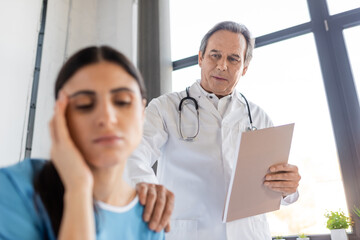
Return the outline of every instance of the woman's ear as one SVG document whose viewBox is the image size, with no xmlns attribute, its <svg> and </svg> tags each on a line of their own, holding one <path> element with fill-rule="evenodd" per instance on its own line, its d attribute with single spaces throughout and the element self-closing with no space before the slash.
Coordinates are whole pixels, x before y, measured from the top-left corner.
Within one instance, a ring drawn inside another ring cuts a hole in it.
<svg viewBox="0 0 360 240">
<path fill-rule="evenodd" d="M 145 109 L 147 101 L 145 98 L 142 100 L 143 108 Z"/>
<path fill-rule="evenodd" d="M 144 119 L 145 115 L 145 109 L 147 101 L 145 98 L 142 100 L 143 108 L 143 115 L 142 113 Z"/>
</svg>

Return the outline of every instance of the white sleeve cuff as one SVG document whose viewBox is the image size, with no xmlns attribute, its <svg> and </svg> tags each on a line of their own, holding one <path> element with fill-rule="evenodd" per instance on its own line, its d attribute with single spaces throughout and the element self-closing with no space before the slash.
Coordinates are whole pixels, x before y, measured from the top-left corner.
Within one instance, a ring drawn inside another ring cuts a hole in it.
<svg viewBox="0 0 360 240">
<path fill-rule="evenodd" d="M 282 197 L 281 200 L 281 205 L 289 205 L 297 201 L 299 197 L 299 194 L 298 189 L 296 192 L 285 197 Z"/>
</svg>

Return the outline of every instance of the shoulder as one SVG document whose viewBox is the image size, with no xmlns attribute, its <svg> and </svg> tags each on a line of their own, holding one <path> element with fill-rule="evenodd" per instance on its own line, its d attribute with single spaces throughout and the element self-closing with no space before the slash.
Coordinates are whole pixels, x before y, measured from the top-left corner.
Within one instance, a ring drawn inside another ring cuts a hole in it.
<svg viewBox="0 0 360 240">
<path fill-rule="evenodd" d="M 259 124 L 258 128 L 263 128 L 272 127 L 273 125 L 273 123 L 270 117 L 266 112 L 265 110 L 264 110 L 259 106 L 250 101 L 249 100 L 249 104 L 253 121 L 257 123 L 258 126 Z"/>
<path fill-rule="evenodd" d="M 6 239 L 9 237 L 13 239 L 41 239 L 43 229 L 41 221 L 34 204 L 34 192 L 33 181 L 34 177 L 42 168 L 45 161 L 41 160 L 33 160 L 27 159 L 17 164 L 4 168 L 0 168 L 0 210 L 1 214 L 0 219 L 0 236 Z"/>
<path fill-rule="evenodd" d="M 140 203 L 137 197 L 130 203 L 126 206 L 122 207 L 115 207 L 107 205 L 103 203 L 97 203 L 100 209 L 99 214 L 99 233 L 98 235 L 100 239 L 111 239 L 115 238 L 128 239 L 164 239 L 164 232 L 157 233 L 149 229 L 147 223 L 143 221 L 142 214 L 143 216 L 144 207 Z"/>
<path fill-rule="evenodd" d="M 256 112 L 255 113 L 265 117 L 269 118 L 269 116 L 263 108 L 256 104 L 250 101 L 249 100 L 249 105 L 252 112 Z"/>
<path fill-rule="evenodd" d="M 179 104 L 182 98 L 181 93 L 175 92 L 172 93 L 168 93 L 160 96 L 151 100 L 145 110 L 146 119 L 146 123 L 149 123 L 154 124 L 161 123 L 163 127 L 164 126 L 165 126 L 166 119 L 170 116 L 175 117 L 173 116 L 177 116 Z"/>
<path fill-rule="evenodd" d="M 156 108 L 170 106 L 178 105 L 180 99 L 182 98 L 183 92 L 173 92 L 171 93 L 167 93 L 160 96 L 156 98 L 153 98 L 149 103 L 147 108 Z"/>
<path fill-rule="evenodd" d="M 0 181 L 0 190 L 1 192 L 3 187 L 14 187 L 20 190 L 20 189 L 27 188 L 31 186 L 34 178 L 41 170 L 46 162 L 46 160 L 36 159 L 26 159 L 21 162 L 4 168 L 0 168 L 0 177 L 2 181 Z"/>
<path fill-rule="evenodd" d="M 148 223 L 144 222 L 142 217 L 143 215 L 144 210 L 144 206 L 140 204 L 139 200 L 136 205 L 134 207 L 135 213 L 136 211 L 136 215 L 140 220 L 141 222 L 141 226 L 143 234 L 142 233 L 141 239 L 158 240 L 162 239 L 161 240 L 165 239 L 164 231 L 158 232 L 156 232 L 150 229 L 148 225 Z"/>
<path fill-rule="evenodd" d="M 177 110 L 180 102 L 180 100 L 187 96 L 185 88 L 184 90 L 177 92 L 166 93 L 156 98 L 153 98 L 149 103 L 147 107 L 147 110 L 153 110 L 157 109 L 158 110 L 163 110 L 164 108 L 169 111 L 169 109 L 166 108 L 171 108 L 170 110 Z M 190 91 L 194 91 L 192 90 L 198 91 L 198 89 L 200 85 L 199 81 L 195 81 L 190 87 Z"/>
</svg>

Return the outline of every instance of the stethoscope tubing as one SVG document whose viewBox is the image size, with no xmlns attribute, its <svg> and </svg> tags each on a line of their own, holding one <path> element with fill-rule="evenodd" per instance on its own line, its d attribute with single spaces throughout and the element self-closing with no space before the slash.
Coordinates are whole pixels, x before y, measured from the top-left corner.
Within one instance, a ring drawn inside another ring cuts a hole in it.
<svg viewBox="0 0 360 240">
<path fill-rule="evenodd" d="M 250 126 L 251 127 L 247 129 L 252 131 L 254 130 L 256 130 L 258 129 L 254 126 L 253 125 L 252 117 L 250 107 L 248 102 L 244 95 L 241 92 L 240 94 L 245 101 L 247 106 L 248 114 L 249 122 Z"/>
<path fill-rule="evenodd" d="M 186 90 L 186 97 L 185 97 L 181 99 L 178 107 L 179 113 L 179 130 L 181 138 L 186 141 L 193 141 L 197 136 L 198 135 L 200 126 L 198 125 L 200 124 L 199 117 L 199 109 L 198 111 L 199 106 L 197 101 L 195 98 L 191 97 L 189 91 L 190 87 L 187 87 Z M 185 101 L 190 101 L 194 103 L 195 108 L 197 112 L 197 130 L 194 136 L 188 137 L 184 137 L 182 132 L 181 123 L 181 117 L 182 107 Z M 247 128 L 247 130 L 253 131 L 258 129 L 253 125 L 253 124 L 251 112 L 249 104 L 245 96 L 241 93 L 240 94 L 241 96 L 245 101 L 247 107 L 249 122 L 250 127 Z"/>
</svg>

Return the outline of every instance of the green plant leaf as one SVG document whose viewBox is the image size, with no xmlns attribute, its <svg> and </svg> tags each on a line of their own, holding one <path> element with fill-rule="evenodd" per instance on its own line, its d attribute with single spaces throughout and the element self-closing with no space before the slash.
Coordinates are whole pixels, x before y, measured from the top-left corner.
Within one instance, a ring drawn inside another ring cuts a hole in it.
<svg viewBox="0 0 360 240">
<path fill-rule="evenodd" d="M 340 211 L 334 211 L 336 212 L 330 211 L 325 214 L 325 218 L 326 216 L 328 218 L 327 223 L 327 228 L 331 230 L 334 229 L 347 229 L 352 223 L 350 218 L 346 216 L 345 216 L 344 212 Z"/>
</svg>

